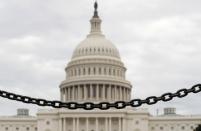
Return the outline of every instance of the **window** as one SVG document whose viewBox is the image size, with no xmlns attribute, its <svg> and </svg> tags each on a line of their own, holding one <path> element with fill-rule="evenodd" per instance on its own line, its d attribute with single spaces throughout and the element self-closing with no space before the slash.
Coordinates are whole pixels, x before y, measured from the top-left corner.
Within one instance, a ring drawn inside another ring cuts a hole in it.
<svg viewBox="0 0 201 131">
<path fill-rule="evenodd" d="M 78 73 L 80 76 L 81 74 L 81 70 L 79 68 Z"/>
<path fill-rule="evenodd" d="M 94 74 L 96 74 L 96 68 L 94 66 Z"/>
<path fill-rule="evenodd" d="M 88 73 L 90 76 L 91 73 L 90 66 L 88 69 Z"/>
<path fill-rule="evenodd" d="M 48 125 L 51 123 L 48 121 L 45 123 Z"/>
<path fill-rule="evenodd" d="M 113 74 L 115 77 L 116 74 L 115 69 L 113 69 Z"/>
<path fill-rule="evenodd" d="M 160 130 L 163 130 L 163 127 L 160 127 Z"/>
<path fill-rule="evenodd" d="M 109 69 L 109 75 L 111 75 L 111 69 Z"/>
<path fill-rule="evenodd" d="M 86 74 L 85 69 L 84 67 L 83 71 L 83 75 L 85 75 Z"/>
<path fill-rule="evenodd" d="M 106 68 L 104 68 L 104 73 L 106 76 Z"/>
<path fill-rule="evenodd" d="M 75 68 L 74 73 L 75 71 L 75 77 L 77 74 L 77 72 Z"/>
<path fill-rule="evenodd" d="M 180 128 L 183 130 L 186 128 L 183 126 Z"/>
<path fill-rule="evenodd" d="M 99 68 L 99 74 L 101 74 L 101 68 Z"/>
<path fill-rule="evenodd" d="M 29 131 L 29 127 L 27 127 L 26 130 Z"/>
</svg>

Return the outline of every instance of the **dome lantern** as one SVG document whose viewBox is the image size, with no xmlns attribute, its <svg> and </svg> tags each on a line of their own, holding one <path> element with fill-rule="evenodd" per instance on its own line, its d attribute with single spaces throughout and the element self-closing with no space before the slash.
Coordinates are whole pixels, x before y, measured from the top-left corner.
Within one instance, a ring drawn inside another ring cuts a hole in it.
<svg viewBox="0 0 201 131">
<path fill-rule="evenodd" d="M 94 4 L 94 14 L 91 20 L 90 19 L 91 26 L 91 30 L 89 35 L 88 36 L 95 34 L 101 34 L 101 22 L 102 22 L 98 15 L 98 10 L 97 12 L 98 7 L 98 3 L 96 1 Z"/>
</svg>

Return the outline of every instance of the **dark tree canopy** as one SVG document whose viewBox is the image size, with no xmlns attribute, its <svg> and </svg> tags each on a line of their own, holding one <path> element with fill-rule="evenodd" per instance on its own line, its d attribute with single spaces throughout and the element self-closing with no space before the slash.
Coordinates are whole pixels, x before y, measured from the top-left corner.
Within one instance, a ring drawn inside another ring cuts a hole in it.
<svg viewBox="0 0 201 131">
<path fill-rule="evenodd" d="M 193 131 L 201 131 L 201 125 L 200 125 Z"/>
</svg>

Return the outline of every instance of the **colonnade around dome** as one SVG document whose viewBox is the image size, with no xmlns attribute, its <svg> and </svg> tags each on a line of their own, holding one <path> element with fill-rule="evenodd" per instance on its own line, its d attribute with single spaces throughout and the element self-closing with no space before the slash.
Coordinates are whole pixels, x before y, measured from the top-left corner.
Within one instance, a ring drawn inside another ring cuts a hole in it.
<svg viewBox="0 0 201 131">
<path fill-rule="evenodd" d="M 131 89 L 127 87 L 116 85 L 106 84 L 102 84 L 102 83 L 100 84 L 86 84 L 78 85 L 68 86 L 64 88 L 61 88 L 61 100 L 64 101 L 77 101 L 81 102 L 86 101 L 115 101 L 122 100 L 126 101 L 130 100 L 131 95 Z"/>
</svg>

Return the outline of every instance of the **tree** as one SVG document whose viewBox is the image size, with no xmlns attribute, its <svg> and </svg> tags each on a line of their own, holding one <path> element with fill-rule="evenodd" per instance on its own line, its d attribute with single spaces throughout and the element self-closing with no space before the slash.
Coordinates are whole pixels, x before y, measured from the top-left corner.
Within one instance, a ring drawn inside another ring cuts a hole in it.
<svg viewBox="0 0 201 131">
<path fill-rule="evenodd" d="M 193 131 L 201 131 L 201 125 L 197 125 L 199 126 Z"/>
</svg>

